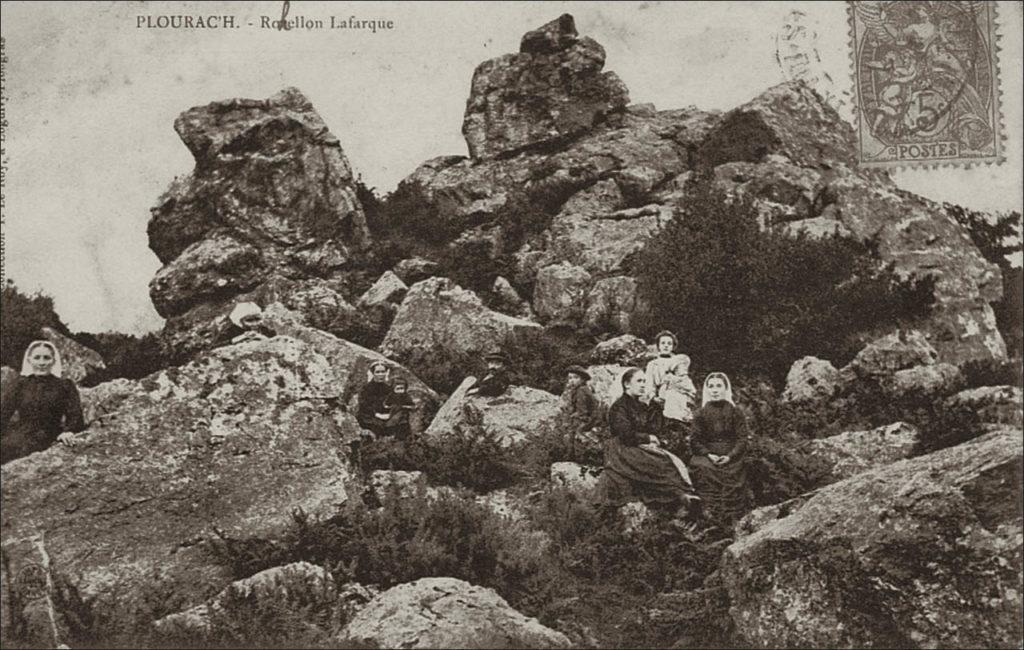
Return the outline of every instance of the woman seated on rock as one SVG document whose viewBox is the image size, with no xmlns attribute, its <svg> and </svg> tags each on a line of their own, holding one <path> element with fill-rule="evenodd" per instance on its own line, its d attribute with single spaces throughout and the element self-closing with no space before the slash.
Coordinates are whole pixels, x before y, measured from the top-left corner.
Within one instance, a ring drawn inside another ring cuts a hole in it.
<svg viewBox="0 0 1024 650">
<path fill-rule="evenodd" d="M 3 396 L 0 421 L 0 462 L 4 463 L 50 447 L 56 440 L 67 446 L 74 446 L 73 434 L 82 431 L 85 427 L 78 390 L 71 380 L 62 378 L 62 367 L 59 353 L 53 344 L 43 339 L 31 343 L 26 350 L 20 374 Z M 10 422 L 15 414 L 19 417 L 14 423 Z"/>
<path fill-rule="evenodd" d="M 747 423 L 743 414 L 734 404 L 730 381 L 724 373 L 714 371 L 705 379 L 702 395 L 702 406 L 695 415 L 691 446 L 694 454 L 690 461 L 694 474 L 694 482 L 703 500 L 707 515 L 719 524 L 730 525 L 749 509 L 752 499 L 746 476 L 743 456 L 748 435 Z"/>
<path fill-rule="evenodd" d="M 675 521 L 682 526 L 685 518 L 696 515 L 699 499 L 694 490 L 686 467 L 679 458 L 662 448 L 655 434 L 660 428 L 660 412 L 640 400 L 645 388 L 645 374 L 638 368 L 629 368 L 622 375 L 619 383 L 624 393 L 609 407 L 608 418 L 611 435 L 605 450 L 605 469 L 601 478 L 606 505 L 619 506 L 634 500 L 640 500 L 651 507 L 676 508 Z"/>
<path fill-rule="evenodd" d="M 216 337 L 215 345 L 220 346 L 244 342 L 251 340 L 258 340 L 276 336 L 276 331 L 264 324 L 262 309 L 255 302 L 242 302 L 235 306 L 229 316 L 227 324 Z"/>
<path fill-rule="evenodd" d="M 384 361 L 378 360 L 371 364 L 368 371 L 367 381 L 358 394 L 358 403 L 356 416 L 360 426 L 376 435 L 383 434 L 390 415 L 385 404 L 392 391 L 389 381 L 390 368 Z"/>
</svg>

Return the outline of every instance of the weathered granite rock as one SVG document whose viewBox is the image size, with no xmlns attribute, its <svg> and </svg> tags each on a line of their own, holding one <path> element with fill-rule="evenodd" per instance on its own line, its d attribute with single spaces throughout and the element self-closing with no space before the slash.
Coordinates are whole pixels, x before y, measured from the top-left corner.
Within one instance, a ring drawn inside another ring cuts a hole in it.
<svg viewBox="0 0 1024 650">
<path fill-rule="evenodd" d="M 618 383 L 624 371 L 631 367 L 617 364 L 601 364 L 587 367 L 587 371 L 591 376 L 590 385 L 599 401 L 606 406 L 610 406 L 613 401 L 622 394 L 621 387 Z"/>
<path fill-rule="evenodd" d="M 930 365 L 920 366 L 896 371 L 890 380 L 886 382 L 892 393 L 898 396 L 906 395 L 911 393 L 933 395 L 947 395 L 955 391 L 963 385 L 964 379 L 958 367 L 948 363 L 938 363 Z"/>
<path fill-rule="evenodd" d="M 150 284 L 151 295 L 158 312 L 165 317 L 177 316 L 206 301 L 247 291 L 272 277 L 328 277 L 371 243 L 364 213 L 356 195 L 354 177 L 339 143 L 307 99 L 295 88 L 288 88 L 265 100 L 232 99 L 190 109 L 176 119 L 174 128 L 193 155 L 197 165 L 190 176 L 174 181 L 153 209 L 148 229 L 150 246 L 165 265 Z"/>
<path fill-rule="evenodd" d="M 914 427 L 902 421 L 865 431 L 852 431 L 807 442 L 804 451 L 812 455 L 825 459 L 831 467 L 831 472 L 834 478 L 839 479 L 847 478 L 867 470 L 886 465 L 910 457 L 919 439 L 919 431 Z"/>
<path fill-rule="evenodd" d="M 76 383 L 80 383 L 91 374 L 106 368 L 105 362 L 99 353 L 78 343 L 49 327 L 42 327 L 41 331 L 44 338 L 52 343 L 59 353 L 62 365 L 62 377 L 70 379 Z"/>
<path fill-rule="evenodd" d="M 596 281 L 587 296 L 587 305 L 583 324 L 592 331 L 607 332 L 628 332 L 634 329 L 634 321 L 643 308 L 642 302 L 637 295 L 637 282 L 632 276 L 617 276 Z"/>
<path fill-rule="evenodd" d="M 524 386 L 512 386 L 502 395 L 494 397 L 465 394 L 476 382 L 476 377 L 467 377 L 438 411 L 430 425 L 423 434 L 425 438 L 449 435 L 457 430 L 477 426 L 494 435 L 502 444 L 507 445 L 528 440 L 555 423 L 560 410 L 560 401 L 558 397 L 545 391 Z"/>
<path fill-rule="evenodd" d="M 439 264 L 431 260 L 419 257 L 414 257 L 399 261 L 392 270 L 400 279 L 408 285 L 414 284 L 433 276 L 438 272 L 440 268 Z"/>
<path fill-rule="evenodd" d="M 861 350 L 851 362 L 843 369 L 846 374 L 852 372 L 855 377 L 886 377 L 898 371 L 919 366 L 925 366 L 935 364 L 939 355 L 922 332 L 915 330 L 907 332 L 892 333 L 874 341 Z"/>
<path fill-rule="evenodd" d="M 584 268 L 563 261 L 561 264 L 548 266 L 540 270 L 537 275 L 533 298 L 533 307 L 536 312 L 545 322 L 561 324 L 574 324 L 581 320 L 585 306 L 586 295 L 591 283 L 591 276 Z"/>
<path fill-rule="evenodd" d="M 403 360 L 427 350 L 437 351 L 447 358 L 487 353 L 518 332 L 525 330 L 541 331 L 539 324 L 488 309 L 474 293 L 460 287 L 447 278 L 434 277 L 423 281 L 412 286 L 401 304 L 381 347 L 382 352 L 389 357 Z"/>
<path fill-rule="evenodd" d="M 787 375 L 786 382 L 786 388 L 782 396 L 783 402 L 815 402 L 827 400 L 833 396 L 838 389 L 841 382 L 840 372 L 828 361 L 811 356 L 806 356 L 793 363 Z"/>
<path fill-rule="evenodd" d="M 1020 387 L 1010 386 L 985 386 L 962 391 L 953 395 L 946 400 L 947 406 L 951 408 L 969 408 L 975 411 L 983 422 L 1003 423 L 1020 426 L 1024 420 L 1024 395 Z"/>
<path fill-rule="evenodd" d="M 332 627 L 340 624 L 340 612 L 337 608 L 339 595 L 331 574 L 324 569 L 306 562 L 297 562 L 265 570 L 249 577 L 232 583 L 210 600 L 187 610 L 163 617 L 153 623 L 154 633 L 170 641 L 176 638 L 187 639 L 192 642 L 230 639 L 253 624 L 253 620 L 238 617 L 257 616 L 261 609 L 287 610 L 306 625 L 306 633 L 315 630 L 324 641 L 328 640 Z M 322 618 L 326 613 L 328 620 Z"/>
<path fill-rule="evenodd" d="M 572 15 L 564 14 L 557 19 L 523 36 L 519 54 L 506 55 L 481 63 L 474 73 L 462 129 L 473 160 L 484 160 L 515 153 L 528 147 L 556 143 L 589 131 L 613 113 L 621 112 L 628 103 L 628 90 L 613 72 L 601 72 L 605 59 L 604 48 L 588 37 L 578 38 Z"/>
<path fill-rule="evenodd" d="M 358 310 L 345 299 L 338 283 L 318 278 L 296 279 L 272 277 L 239 295 L 214 297 L 183 314 L 168 319 L 160 336 L 161 348 L 167 357 L 177 363 L 188 361 L 197 354 L 219 344 L 218 336 L 229 323 L 229 315 L 237 303 L 253 302 L 259 305 L 279 303 L 292 312 L 306 325 L 341 335 L 368 319 L 373 309 Z"/>
<path fill-rule="evenodd" d="M 513 609 L 491 589 L 475 586 L 455 578 L 433 577 L 399 585 L 381 593 L 362 609 L 345 628 L 341 636 L 346 642 L 377 647 L 428 648 L 567 648 L 571 645 L 567 637 L 542 625 L 535 619 L 526 617 Z"/>
<path fill-rule="evenodd" d="M 766 518 L 760 527 L 739 536 L 723 555 L 721 573 L 731 601 L 730 612 L 738 634 L 753 647 L 1005 647 L 1021 644 L 1020 624 L 1022 552 L 1020 482 L 1022 467 L 1022 437 L 1019 429 L 1001 428 L 964 444 L 866 472 L 823 488 L 779 518 Z"/>
<path fill-rule="evenodd" d="M 122 408 L 126 403 L 129 397 L 142 394 L 145 390 L 139 382 L 123 378 L 119 378 L 90 387 L 79 388 L 84 420 L 88 426 L 100 419 L 110 416 Z"/>
<path fill-rule="evenodd" d="M 594 489 L 597 485 L 600 472 L 600 468 L 589 467 L 572 462 L 555 462 L 550 469 L 550 479 L 553 484 L 567 487 L 575 491 L 586 491 Z"/>
<path fill-rule="evenodd" d="M 408 286 L 392 271 L 386 271 L 360 298 L 357 305 L 361 307 L 368 307 L 397 304 L 401 302 L 408 290 Z"/>
<path fill-rule="evenodd" d="M 643 339 L 631 334 L 623 334 L 618 336 L 608 339 L 597 344 L 590 356 L 591 363 L 598 364 L 615 364 L 623 366 L 638 365 L 647 354 L 648 345 Z"/>
<path fill-rule="evenodd" d="M 231 536 L 273 538 L 292 525 L 291 514 L 297 507 L 314 516 L 331 516 L 349 497 L 350 470 L 346 444 L 359 436 L 354 418 L 339 407 L 345 382 L 327 357 L 296 338 L 279 337 L 220 348 L 184 366 L 169 368 L 140 380 L 116 410 L 92 423 L 73 448 L 56 446 L 2 466 L 2 542 L 40 535 L 55 570 L 75 581 L 85 597 L 95 597 L 96 613 L 126 623 L 129 612 L 151 597 L 158 575 L 162 597 L 187 606 L 203 602 L 230 582 L 229 570 L 213 558 L 207 542 L 216 526 Z M 14 572 L 20 571 L 24 557 L 11 557 Z"/>
<path fill-rule="evenodd" d="M 502 276 L 497 276 L 492 286 L 492 291 L 498 299 L 498 309 L 527 320 L 533 319 L 535 315 L 532 308 L 529 303 L 522 298 L 518 292 L 506 278 Z"/>
</svg>

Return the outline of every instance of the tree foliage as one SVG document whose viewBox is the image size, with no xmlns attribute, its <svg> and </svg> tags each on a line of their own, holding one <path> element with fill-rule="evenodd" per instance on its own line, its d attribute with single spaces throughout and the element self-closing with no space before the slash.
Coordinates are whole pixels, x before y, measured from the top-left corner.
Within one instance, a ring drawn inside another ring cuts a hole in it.
<svg viewBox="0 0 1024 650">
<path fill-rule="evenodd" d="M 52 298 L 40 292 L 30 295 L 21 292 L 16 286 L 13 280 L 8 279 L 4 287 L 0 307 L 0 363 L 16 369 L 20 368 L 23 354 L 30 343 L 42 337 L 42 327 L 49 327 L 68 335 L 68 329 L 55 312 Z"/>
<path fill-rule="evenodd" d="M 682 213 L 648 244 L 636 260 L 640 296 L 649 309 L 646 335 L 665 328 L 678 332 L 686 353 L 717 369 L 765 374 L 778 381 L 784 377 L 792 360 L 809 354 L 841 362 L 848 360 L 857 349 L 857 335 L 873 328 L 927 313 L 933 300 L 933 281 L 905 282 L 878 260 L 873 245 L 835 236 L 821 239 L 760 228 L 755 207 L 749 201 L 731 198 L 705 184 L 699 184 L 680 207 Z"/>
</svg>

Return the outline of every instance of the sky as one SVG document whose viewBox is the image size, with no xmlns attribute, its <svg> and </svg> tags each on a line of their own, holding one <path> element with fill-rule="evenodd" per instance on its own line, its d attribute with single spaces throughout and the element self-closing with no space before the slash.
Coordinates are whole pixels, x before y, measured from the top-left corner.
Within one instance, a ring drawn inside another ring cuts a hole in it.
<svg viewBox="0 0 1024 650">
<path fill-rule="evenodd" d="M 5 42 L 5 177 L 3 219 L 4 275 L 29 292 L 40 290 L 54 297 L 57 311 L 73 330 L 143 332 L 163 326 L 148 298 L 148 283 L 161 265 L 145 240 L 149 210 L 174 178 L 191 172 L 193 159 L 172 128 L 175 117 L 190 107 L 233 97 L 265 98 L 290 85 L 306 94 L 339 140 L 356 173 L 383 195 L 424 161 L 439 155 L 468 153 L 460 128 L 473 70 L 485 60 L 516 51 L 523 33 L 567 12 L 575 17 L 578 31 L 605 46 L 607 70 L 614 70 L 629 87 L 631 100 L 665 109 L 687 107 L 729 110 L 787 78 L 776 57 L 779 34 L 795 10 L 811 35 L 802 45 L 820 56 L 818 88 L 830 92 L 843 116 L 851 116 L 849 36 L 845 3 L 505 2 L 289 2 L 290 18 L 393 21 L 392 30 L 261 30 L 261 17 L 280 18 L 282 1 L 261 2 L 1 2 L 1 29 Z M 1001 80 L 1008 163 L 980 167 L 901 170 L 893 178 L 904 188 L 931 198 L 985 210 L 1022 210 L 1022 9 L 1019 3 L 1000 3 Z M 241 27 L 229 30 L 138 29 L 138 16 L 233 14 Z"/>
</svg>

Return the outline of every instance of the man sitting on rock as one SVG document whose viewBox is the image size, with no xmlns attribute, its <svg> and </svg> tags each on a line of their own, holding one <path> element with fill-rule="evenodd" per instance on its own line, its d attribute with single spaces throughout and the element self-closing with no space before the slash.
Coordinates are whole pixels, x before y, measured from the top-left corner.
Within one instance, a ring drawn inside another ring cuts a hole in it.
<svg viewBox="0 0 1024 650">
<path fill-rule="evenodd" d="M 602 424 L 603 416 L 601 406 L 589 383 L 591 376 L 582 366 L 574 365 L 567 368 L 567 381 L 562 397 L 561 421 L 568 430 L 568 438 L 571 455 L 575 458 L 577 439 L 597 446 L 598 440 L 596 429 Z"/>
<path fill-rule="evenodd" d="M 483 378 L 478 381 L 476 385 L 467 390 L 466 395 L 470 396 L 475 395 L 487 397 L 496 397 L 503 394 L 508 388 L 510 384 L 507 370 L 508 360 L 506 356 L 498 350 L 485 355 L 484 360 L 487 365 L 487 371 Z"/>
</svg>

